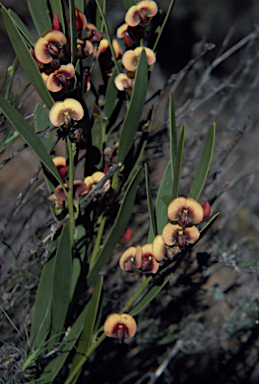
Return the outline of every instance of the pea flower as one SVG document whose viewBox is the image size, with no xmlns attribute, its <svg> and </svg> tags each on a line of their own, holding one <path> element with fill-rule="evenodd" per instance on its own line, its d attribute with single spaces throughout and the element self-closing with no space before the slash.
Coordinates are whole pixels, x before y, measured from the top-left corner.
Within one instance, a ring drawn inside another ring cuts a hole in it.
<svg viewBox="0 0 259 384">
<path fill-rule="evenodd" d="M 89 41 L 87 40 L 77 39 L 77 56 L 79 59 L 83 59 L 87 57 L 93 53 L 94 49 L 93 44 Z"/>
<path fill-rule="evenodd" d="M 99 59 L 100 55 L 106 53 L 104 52 L 108 51 L 110 52 L 110 48 L 109 43 L 107 39 L 102 39 L 100 42 L 97 54 L 96 55 L 96 59 Z M 122 52 L 119 45 L 118 41 L 115 39 L 112 40 L 112 45 L 115 55 L 116 59 L 118 59 L 120 54 L 122 54 Z"/>
<path fill-rule="evenodd" d="M 152 65 L 156 62 L 156 58 L 155 54 L 150 48 L 144 47 L 140 46 L 142 47 L 138 47 L 133 50 L 129 50 L 124 53 L 122 57 L 122 63 L 125 68 L 129 71 L 134 71 L 137 69 L 138 61 L 143 49 L 145 50 L 147 59 L 148 65 Z"/>
<path fill-rule="evenodd" d="M 152 249 L 152 244 L 146 244 L 143 246 L 131 247 L 126 250 L 121 257 L 119 264 L 122 270 L 133 272 L 137 269 L 141 269 L 145 273 L 151 273 L 155 274 L 158 270 L 159 266 L 159 262 L 155 258 Z"/>
<path fill-rule="evenodd" d="M 78 199 L 80 195 L 81 195 L 86 191 L 87 187 L 83 181 L 79 180 L 74 180 L 73 185 L 73 199 L 76 200 Z M 67 200 L 67 197 L 61 185 L 58 185 L 55 190 L 54 193 L 54 194 L 58 200 L 62 202 Z M 64 184 L 65 187 L 67 191 L 69 190 L 69 186 L 68 184 Z"/>
<path fill-rule="evenodd" d="M 119 264 L 121 269 L 126 271 L 127 272 L 133 272 L 137 269 L 141 269 L 142 255 L 142 250 L 140 246 L 136 246 L 138 247 L 129 247 L 122 255 L 120 259 Z"/>
<path fill-rule="evenodd" d="M 129 8 L 125 16 L 125 21 L 129 26 L 134 27 L 138 25 L 139 24 L 143 26 L 144 26 L 148 25 L 152 17 L 156 15 L 158 11 L 158 7 L 155 1 L 149 0 L 142 0 L 136 5 Z"/>
<path fill-rule="evenodd" d="M 52 159 L 63 181 L 66 177 L 67 173 L 66 164 L 66 160 L 64 156 L 57 156 Z"/>
<path fill-rule="evenodd" d="M 51 63 L 54 59 L 58 59 L 63 56 L 62 47 L 67 43 L 67 39 L 65 35 L 61 31 L 55 30 L 51 30 L 45 32 L 36 42 L 34 48 L 35 56 L 41 63 L 46 64 Z"/>
<path fill-rule="evenodd" d="M 116 337 L 121 341 L 122 341 L 124 337 L 133 337 L 135 334 L 137 329 L 137 325 L 135 320 L 131 315 L 124 313 L 120 314 L 116 313 L 109 315 L 104 324 L 104 331 L 108 337 Z"/>
<path fill-rule="evenodd" d="M 134 72 L 128 72 L 126 73 L 121 73 L 116 76 L 114 80 L 115 85 L 119 91 L 132 90 L 134 85 L 134 78 L 135 80 Z"/>
<path fill-rule="evenodd" d="M 162 232 L 162 237 L 165 244 L 169 246 L 178 245 L 182 247 L 189 244 L 193 244 L 198 240 L 200 235 L 199 231 L 197 227 L 192 225 L 193 226 L 183 228 L 181 225 L 177 224 L 168 223 L 164 228 Z"/>
<path fill-rule="evenodd" d="M 66 65 L 61 65 L 60 68 L 55 71 L 49 75 L 46 81 L 46 85 L 48 89 L 52 92 L 59 92 L 64 87 L 68 87 L 70 83 L 70 79 L 72 79 L 75 75 L 75 70 L 73 64 L 70 63 Z"/>
<path fill-rule="evenodd" d="M 65 126 L 70 128 L 70 127 L 74 125 L 74 121 L 77 121 L 82 119 L 84 115 L 84 111 L 82 106 L 77 100 L 70 98 L 68 98 L 63 101 L 59 101 L 55 102 L 51 109 L 50 108 L 49 117 L 50 121 L 54 126 L 59 127 L 63 125 L 64 124 Z"/>
<path fill-rule="evenodd" d="M 132 29 L 127 23 L 123 23 L 117 30 L 117 38 L 121 39 L 124 38 L 124 42 L 127 48 L 128 47 L 132 47 L 134 43 L 134 39 L 132 38 L 132 34 L 134 35 L 133 31 L 132 33 Z"/>
<path fill-rule="evenodd" d="M 101 179 L 106 175 L 102 172 L 98 171 L 96 172 L 94 172 L 91 176 L 87 176 L 84 180 L 84 184 L 85 183 L 87 187 L 87 191 L 82 194 L 84 194 L 88 193 L 92 188 L 94 188 L 97 183 L 101 181 Z M 110 187 L 110 184 L 109 179 L 104 185 L 104 191 L 106 192 L 108 191 Z"/>
<path fill-rule="evenodd" d="M 177 221 L 184 226 L 192 224 L 197 224 L 201 222 L 203 218 L 203 209 L 201 205 L 196 201 L 192 198 L 178 197 L 171 202 L 168 207 L 168 216 L 169 220 L 173 221 Z"/>
</svg>

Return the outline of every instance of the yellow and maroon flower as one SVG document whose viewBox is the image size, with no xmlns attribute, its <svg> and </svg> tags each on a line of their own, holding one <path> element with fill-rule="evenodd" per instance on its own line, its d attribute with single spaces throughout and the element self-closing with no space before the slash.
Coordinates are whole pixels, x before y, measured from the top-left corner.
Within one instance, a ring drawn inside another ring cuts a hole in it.
<svg viewBox="0 0 259 384">
<path fill-rule="evenodd" d="M 30 48 L 30 52 L 32 56 L 38 67 L 39 68 L 43 68 L 43 63 L 36 58 L 34 49 L 32 48 Z"/>
<path fill-rule="evenodd" d="M 152 245 L 152 251 L 155 258 L 158 262 L 165 258 L 166 253 L 167 251 L 167 247 L 163 239 L 162 235 L 156 235 L 154 239 Z"/>
<path fill-rule="evenodd" d="M 201 205 L 195 200 L 191 198 L 179 197 L 178 197 L 171 202 L 168 207 L 168 216 L 169 220 L 174 221 L 179 221 L 182 225 L 197 224 L 201 222 L 203 218 L 203 209 Z"/>
<path fill-rule="evenodd" d="M 76 28 L 79 33 L 87 27 L 87 19 L 85 15 L 77 8 L 75 8 L 76 24 Z M 68 10 L 68 24 L 70 28 L 70 14 Z"/>
<path fill-rule="evenodd" d="M 122 255 L 120 259 L 119 264 L 121 269 L 126 271 L 127 272 L 133 272 L 137 269 L 141 268 L 142 256 L 142 250 L 140 246 L 136 246 L 138 247 L 129 247 Z"/>
<path fill-rule="evenodd" d="M 96 55 L 96 59 L 99 59 L 100 55 L 106 52 L 106 51 L 110 51 L 109 43 L 107 39 L 102 39 L 100 42 L 97 54 Z M 115 55 L 115 56 L 117 60 L 122 53 L 122 52 L 119 45 L 118 41 L 115 39 L 112 40 L 112 45 Z"/>
<path fill-rule="evenodd" d="M 35 55 L 37 59 L 41 62 L 45 64 L 51 63 L 52 59 L 57 59 L 63 56 L 62 47 L 67 43 L 67 39 L 65 35 L 60 31 L 55 30 L 51 30 L 45 32 L 36 42 L 34 48 Z"/>
<path fill-rule="evenodd" d="M 134 27 L 140 24 L 144 26 L 148 25 L 152 17 L 156 15 L 158 11 L 158 7 L 155 1 L 149 0 L 142 0 L 136 5 L 129 8 L 125 16 L 125 21 L 129 26 Z"/>
<path fill-rule="evenodd" d="M 196 226 L 192 226 L 183 228 L 181 225 L 177 224 L 168 223 L 164 228 L 162 232 L 162 237 L 166 245 L 171 246 L 175 245 L 179 245 L 179 247 L 182 247 L 189 244 L 194 244 L 199 238 L 200 234 L 198 229 Z"/>
<path fill-rule="evenodd" d="M 63 181 L 66 177 L 67 173 L 66 164 L 66 160 L 64 156 L 57 156 L 52 159 Z"/>
<path fill-rule="evenodd" d="M 79 180 L 74 180 L 73 185 L 73 199 L 76 200 L 78 199 L 80 195 L 81 195 L 86 192 L 87 187 L 83 181 Z M 67 197 L 61 185 L 58 185 L 55 190 L 54 193 L 56 197 L 59 201 L 66 201 L 67 199 Z M 69 186 L 68 184 L 64 184 L 65 187 L 67 191 L 69 190 Z"/>
<path fill-rule="evenodd" d="M 63 124 L 67 127 L 70 127 L 74 125 L 74 121 L 77 121 L 82 119 L 84 115 L 84 111 L 82 106 L 77 100 L 70 98 L 68 98 L 63 101 L 58 101 L 54 104 L 50 110 L 49 114 L 49 118 L 52 124 L 57 127 L 62 126 Z"/>
<path fill-rule="evenodd" d="M 128 90 L 128 91 L 132 90 L 134 85 L 135 73 L 133 72 L 128 72 L 126 73 L 121 73 L 116 76 L 114 80 L 115 85 L 119 91 L 123 91 Z"/>
<path fill-rule="evenodd" d="M 70 79 L 72 79 L 75 75 L 75 70 L 73 64 L 70 63 L 66 65 L 61 65 L 60 68 L 55 71 L 48 76 L 46 83 L 48 89 L 52 92 L 59 92 L 64 87 L 68 87 L 70 83 Z"/>
<path fill-rule="evenodd" d="M 141 268 L 143 272 L 150 272 L 154 274 L 158 271 L 159 266 L 159 262 L 155 259 L 152 248 L 152 244 L 151 243 L 143 245 L 142 248 L 142 257 Z"/>
<path fill-rule="evenodd" d="M 102 172 L 99 171 L 95 172 L 90 176 L 87 176 L 84 180 L 85 185 L 86 183 L 87 189 L 87 190 L 84 194 L 88 193 L 91 189 L 95 187 L 98 182 L 102 180 L 101 179 L 106 175 Z M 108 191 L 110 187 L 110 184 L 109 179 L 104 185 L 104 191 L 106 192 Z"/>
<path fill-rule="evenodd" d="M 133 50 L 129 50 L 124 53 L 122 57 L 122 63 L 127 70 L 130 71 L 135 71 L 137 68 L 139 58 L 143 49 L 145 50 L 147 59 L 148 65 L 152 65 L 156 62 L 156 58 L 155 53 L 149 48 L 140 46 Z"/>
<path fill-rule="evenodd" d="M 124 337 L 132 337 L 136 334 L 137 326 L 136 322 L 132 316 L 128 314 L 125 313 L 121 314 L 115 313 L 110 315 L 109 315 L 104 324 L 104 330 L 107 336 L 110 337 L 116 337 L 121 341 L 122 341 Z"/>
<path fill-rule="evenodd" d="M 87 57 L 93 53 L 94 49 L 93 44 L 88 40 L 77 39 L 77 56 L 79 59 L 83 59 Z"/>
</svg>

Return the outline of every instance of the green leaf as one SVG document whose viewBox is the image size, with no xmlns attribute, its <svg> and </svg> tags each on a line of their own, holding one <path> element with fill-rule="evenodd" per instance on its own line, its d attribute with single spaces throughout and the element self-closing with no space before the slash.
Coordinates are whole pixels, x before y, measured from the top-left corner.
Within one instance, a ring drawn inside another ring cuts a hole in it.
<svg viewBox="0 0 259 384">
<path fill-rule="evenodd" d="M 50 171 L 55 177 L 60 184 L 63 185 L 62 180 L 50 156 L 40 140 L 36 134 L 29 125 L 15 108 L 6 100 L 0 95 L 0 107 L 3 113 L 13 126 L 20 134 L 39 159 Z"/>
<path fill-rule="evenodd" d="M 79 340 L 79 343 L 77 348 L 77 352 L 78 352 L 75 356 L 73 360 L 72 365 L 69 376 L 66 382 L 71 382 L 74 378 L 81 370 L 81 368 L 78 369 L 78 363 L 80 366 L 80 361 L 85 358 L 85 356 L 92 343 L 93 332 L 100 300 L 103 281 L 103 278 L 101 277 L 96 285 L 95 289 L 91 298 L 87 315 L 83 330 Z"/>
<path fill-rule="evenodd" d="M 153 240 L 157 233 L 155 218 L 154 214 L 154 210 L 152 200 L 151 190 L 150 185 L 148 168 L 146 162 L 145 165 L 145 175 L 146 187 L 146 191 L 148 207 L 149 214 L 150 220 L 150 239 L 148 239 L 148 243 L 152 242 L 151 241 L 151 237 Z"/>
<path fill-rule="evenodd" d="M 44 369 L 44 371 L 39 380 L 40 384 L 47 384 L 52 383 L 55 378 L 64 364 L 67 357 L 74 346 L 82 330 L 88 310 L 89 306 L 87 303 L 87 305 L 78 317 L 72 327 L 68 335 L 64 340 L 63 345 L 60 350 L 61 353 L 52 360 Z"/>
<path fill-rule="evenodd" d="M 77 225 L 75 244 L 75 251 L 78 256 L 73 258 L 72 278 L 71 279 L 71 299 L 72 299 L 78 280 L 79 274 L 80 276 L 82 262 L 84 261 L 87 251 L 87 249 L 85 240 L 86 236 L 86 230 L 84 226 L 82 225 Z"/>
<path fill-rule="evenodd" d="M 53 14 L 54 16 L 54 11 L 58 16 L 58 18 L 61 24 L 63 33 L 65 33 L 65 26 L 63 12 L 62 4 L 61 0 L 49 0 L 51 8 Z"/>
<path fill-rule="evenodd" d="M 71 49 L 71 62 L 75 67 L 76 63 L 77 45 L 77 35 L 76 22 L 75 7 L 74 0 L 69 0 L 69 9 L 70 25 L 70 29 Z"/>
<path fill-rule="evenodd" d="M 135 0 L 123 0 L 124 6 L 125 4 L 126 9 L 130 8 L 132 5 L 136 5 L 137 1 Z"/>
<path fill-rule="evenodd" d="M 168 220 L 167 212 L 167 208 L 172 199 L 172 185 L 171 166 L 171 162 L 170 160 L 164 173 L 164 174 L 158 193 L 155 204 L 155 217 L 157 229 L 157 233 L 161 235 L 162 231 Z M 149 232 L 148 239 L 148 243 L 152 242 L 153 238 L 151 232 L 151 227 Z"/>
<path fill-rule="evenodd" d="M 215 136 L 215 123 L 213 123 L 210 128 L 205 145 L 198 164 L 190 191 L 188 195 L 188 198 L 192 198 L 196 200 L 198 200 L 204 185 L 210 166 L 212 158 L 214 148 Z"/>
<path fill-rule="evenodd" d="M 169 104 L 169 111 L 170 131 L 170 154 L 171 164 L 172 180 L 174 180 L 174 170 L 176 166 L 177 148 L 177 135 L 176 128 L 175 111 L 173 98 L 172 93 L 170 93 Z"/>
<path fill-rule="evenodd" d="M 120 137 L 119 145 L 118 150 L 117 163 L 123 162 L 129 151 L 134 141 L 135 134 L 137 131 L 145 103 L 146 91 L 147 91 L 148 79 L 147 62 L 145 50 L 143 49 L 139 60 L 137 69 L 136 74 L 132 95 L 129 106 L 123 125 Z"/>
<path fill-rule="evenodd" d="M 49 120 L 48 115 L 41 104 L 37 103 L 35 110 L 35 118 L 34 122 L 35 130 L 36 133 L 40 133 L 44 131 L 49 128 Z M 46 149 L 49 149 L 53 144 L 53 138 L 51 132 L 49 132 L 47 137 L 43 136 L 40 140 L 43 144 Z"/>
<path fill-rule="evenodd" d="M 31 331 L 30 336 L 30 340 L 32 347 L 36 347 L 40 345 L 45 339 L 50 330 L 51 317 L 50 314 L 50 303 L 52 290 L 53 276 L 55 258 L 53 257 L 47 261 L 43 267 L 41 276 L 36 296 L 35 303 L 32 320 Z"/>
<path fill-rule="evenodd" d="M 221 213 L 219 212 L 217 213 L 216 213 L 200 231 L 200 237 L 198 241 L 202 238 L 211 227 L 219 215 Z"/>
<path fill-rule="evenodd" d="M 57 334 L 58 336 L 64 330 L 63 328 L 70 300 L 72 266 L 71 243 L 70 244 L 69 226 L 65 224 L 62 231 L 59 243 L 57 250 L 55 261 L 53 278 L 52 299 L 51 305 L 52 323 L 51 335 Z"/>
<path fill-rule="evenodd" d="M 50 109 L 53 104 L 52 98 L 47 88 L 40 72 L 22 36 L 18 30 L 13 20 L 3 5 L 1 9 L 6 29 L 11 42 L 18 59 L 32 84 L 39 95 L 48 108 Z"/>
<path fill-rule="evenodd" d="M 161 278 L 157 278 L 154 282 L 152 286 L 144 296 L 129 313 L 132 316 L 134 316 L 141 312 L 156 296 L 162 289 L 170 279 L 172 277 L 173 273 L 172 272 L 167 275 Z"/>
<path fill-rule="evenodd" d="M 33 46 L 35 44 L 35 40 L 29 31 L 20 18 L 12 9 L 8 9 L 8 12 L 17 27 L 22 34 L 30 44 L 30 46 Z"/>
<path fill-rule="evenodd" d="M 34 124 L 36 133 L 39 133 L 45 131 L 49 126 L 49 121 L 48 116 L 43 107 L 41 104 L 37 103 L 35 111 L 35 119 Z M 48 133 L 49 137 L 44 136 L 40 139 L 45 148 L 48 149 L 52 146 L 53 142 L 53 138 L 51 132 Z M 53 184 L 45 174 L 44 175 L 45 181 L 48 188 L 50 194 L 54 193 L 55 187 Z"/>
<path fill-rule="evenodd" d="M 100 12 L 98 7 L 97 6 L 96 12 L 96 16 L 95 25 L 97 29 L 97 30 L 102 32 L 103 26 L 102 27 L 103 22 L 102 15 Z M 102 8 L 104 14 L 105 12 L 106 0 L 99 0 L 100 7 Z"/>
<path fill-rule="evenodd" d="M 48 30 L 52 29 L 52 25 L 47 7 L 46 1 L 44 0 L 27 0 L 28 5 L 31 16 L 38 32 L 40 36 L 45 32 Z"/>
<path fill-rule="evenodd" d="M 175 160 L 174 173 L 174 178 L 172 193 L 172 200 L 178 197 L 179 193 L 180 181 L 181 172 L 183 155 L 184 146 L 185 138 L 186 127 L 184 124 L 182 131 L 178 146 Z"/>
<path fill-rule="evenodd" d="M 74 0 L 75 6 L 77 8 L 83 13 L 84 13 L 84 0 Z"/>
<path fill-rule="evenodd" d="M 89 272 L 87 278 L 87 282 L 89 286 L 90 286 L 101 270 L 105 266 L 109 260 L 112 253 L 116 245 L 125 232 L 131 214 L 135 199 L 142 170 L 142 167 L 136 174 L 133 178 L 127 189 L 125 193 L 118 213 L 115 221 L 105 242 L 99 254 L 96 258 L 96 261 L 93 267 Z"/>
<path fill-rule="evenodd" d="M 118 95 L 118 90 L 114 84 L 114 80 L 118 73 L 117 72 L 116 68 L 115 68 L 110 79 L 109 80 L 105 96 L 105 103 L 103 113 L 103 117 L 106 119 L 105 124 L 106 128 L 109 125 L 110 119 L 113 113 L 113 112 L 117 105 L 119 100 Z M 120 71 L 122 70 L 122 65 L 120 60 L 118 63 L 119 72 Z M 112 126 L 106 136 L 106 141 L 111 131 Z"/>
</svg>

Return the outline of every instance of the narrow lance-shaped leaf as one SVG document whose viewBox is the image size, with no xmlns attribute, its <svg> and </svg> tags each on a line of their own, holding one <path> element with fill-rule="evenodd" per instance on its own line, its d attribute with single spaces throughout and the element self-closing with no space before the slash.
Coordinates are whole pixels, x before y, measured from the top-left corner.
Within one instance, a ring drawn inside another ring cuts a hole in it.
<svg viewBox="0 0 259 384">
<path fill-rule="evenodd" d="M 46 0 L 27 0 L 28 5 L 31 16 L 35 25 L 40 36 L 46 31 L 51 29 L 52 27 L 47 6 Z"/>
<path fill-rule="evenodd" d="M 136 5 L 137 1 L 135 0 L 123 0 L 124 6 L 125 4 L 126 9 L 130 8 L 132 5 Z"/>
<path fill-rule="evenodd" d="M 27 28 L 19 17 L 12 9 L 8 9 L 8 12 L 12 18 L 15 23 L 17 27 L 29 43 L 31 47 L 32 46 L 35 44 L 35 40 Z"/>
<path fill-rule="evenodd" d="M 87 305 L 78 317 L 72 327 L 70 331 L 64 340 L 63 346 L 60 349 L 60 354 L 55 357 L 44 369 L 44 371 L 39 380 L 40 384 L 47 384 L 52 383 L 57 375 L 64 364 L 67 357 L 69 353 L 73 348 L 81 332 L 84 325 L 86 316 L 88 311 L 89 305 Z"/>
<path fill-rule="evenodd" d="M 169 111 L 170 131 L 170 154 L 171 164 L 172 180 L 174 180 L 174 170 L 176 165 L 177 147 L 177 136 L 176 127 L 175 110 L 173 98 L 172 93 L 170 93 L 169 104 Z"/>
<path fill-rule="evenodd" d="M 146 162 L 145 164 L 145 175 L 146 187 L 146 191 L 148 207 L 149 214 L 150 220 L 150 238 L 148 238 L 148 243 L 152 241 L 151 240 L 152 238 L 153 240 L 157 233 L 155 218 L 154 214 L 154 210 L 152 200 L 151 190 L 150 185 L 148 168 Z"/>
<path fill-rule="evenodd" d="M 18 30 L 13 20 L 3 5 L 1 9 L 6 29 L 14 50 L 20 63 L 32 84 L 39 95 L 49 109 L 53 106 L 53 101 L 51 96 L 47 88 L 40 72 L 22 36 Z"/>
<path fill-rule="evenodd" d="M 135 134 L 137 131 L 142 113 L 145 104 L 145 100 L 148 82 L 147 60 L 145 50 L 143 49 L 139 60 L 132 94 L 129 106 L 123 125 L 120 137 L 119 145 L 118 150 L 117 163 L 123 162 L 132 145 L 134 141 Z"/>
<path fill-rule="evenodd" d="M 157 230 L 158 234 L 161 234 L 163 229 L 166 224 L 168 220 L 167 213 L 167 208 L 172 199 L 172 187 L 171 166 L 171 162 L 170 160 L 164 173 L 164 174 L 158 193 L 155 204 L 155 217 Z M 153 239 L 152 233 L 150 228 L 148 239 L 148 242 L 152 242 L 154 238 Z"/>
<path fill-rule="evenodd" d="M 54 268 L 55 258 L 53 257 L 45 263 L 42 272 L 36 296 L 33 315 L 31 328 L 30 339 L 32 346 L 35 347 L 39 346 L 45 339 L 50 329 L 50 323 L 51 319 L 50 314 L 50 303 L 52 290 L 53 274 Z"/>
<path fill-rule="evenodd" d="M 71 49 L 71 62 L 75 67 L 76 62 L 77 44 L 77 35 L 76 22 L 75 7 L 74 0 L 69 0 L 69 9 L 70 25 L 70 29 Z"/>
<path fill-rule="evenodd" d="M 71 284 L 72 268 L 72 264 L 71 245 L 70 240 L 69 229 L 68 225 L 64 225 L 60 238 L 55 259 L 52 290 L 51 314 L 52 320 L 52 329 L 51 336 L 57 334 L 57 338 L 63 330 L 65 320 L 70 299 Z"/>
<path fill-rule="evenodd" d="M 172 194 L 172 199 L 174 199 L 178 197 L 179 193 L 180 182 L 181 170 L 182 166 L 183 154 L 185 138 L 186 127 L 184 124 L 182 131 L 179 142 L 178 146 L 175 160 L 174 173 L 174 178 Z"/>
<path fill-rule="evenodd" d="M 142 167 L 136 174 L 133 178 L 125 193 L 118 213 L 115 221 L 105 242 L 99 254 L 93 267 L 90 271 L 88 275 L 87 280 L 88 285 L 91 285 L 94 280 L 103 267 L 106 265 L 116 245 L 122 236 L 124 234 L 131 214 L 135 199 L 142 170 Z"/>
<path fill-rule="evenodd" d="M 60 184 L 63 185 L 62 180 L 50 156 L 42 143 L 36 134 L 29 125 L 15 108 L 6 100 L 0 95 L 0 107 L 3 113 L 13 126 L 20 134 L 39 159 L 50 171 L 55 177 Z"/>
<path fill-rule="evenodd" d="M 48 116 L 42 105 L 38 103 L 36 106 L 35 113 L 35 119 L 34 124 L 35 126 L 35 130 L 37 133 L 45 131 L 49 126 L 49 121 Z M 48 132 L 48 137 L 44 137 L 44 136 L 40 139 L 45 148 L 48 149 L 52 146 L 53 142 L 52 132 Z M 48 188 L 50 194 L 54 192 L 55 188 L 53 184 L 45 174 L 44 175 L 45 181 Z"/>
<path fill-rule="evenodd" d="M 75 6 L 77 8 L 82 12 L 84 13 L 84 0 L 74 0 Z"/>
<path fill-rule="evenodd" d="M 173 273 L 171 272 L 162 279 L 158 279 L 149 290 L 145 295 L 136 305 L 129 313 L 132 316 L 134 316 L 141 312 L 157 295 L 162 289 L 170 279 L 172 277 Z"/>
<path fill-rule="evenodd" d="M 193 199 L 198 200 L 204 185 L 210 166 L 212 158 L 214 148 L 215 134 L 215 123 L 213 123 L 209 131 L 204 148 L 199 161 L 195 174 L 194 178 L 188 197 Z"/>
<path fill-rule="evenodd" d="M 76 375 L 81 371 L 81 369 L 77 370 L 77 366 L 80 361 L 86 354 L 91 344 L 94 328 L 95 323 L 100 300 L 103 281 L 102 276 L 97 283 L 90 302 L 88 312 L 84 326 L 80 337 L 79 342 L 77 349 L 77 353 L 74 358 L 69 376 L 67 380 L 70 383 Z"/>
</svg>

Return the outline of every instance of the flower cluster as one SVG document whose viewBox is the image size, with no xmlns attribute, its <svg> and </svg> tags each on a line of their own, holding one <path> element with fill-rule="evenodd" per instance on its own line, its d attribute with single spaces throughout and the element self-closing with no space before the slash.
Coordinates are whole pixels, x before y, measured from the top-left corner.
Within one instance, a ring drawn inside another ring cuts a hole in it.
<svg viewBox="0 0 259 384">
<path fill-rule="evenodd" d="M 158 12 L 158 7 L 155 1 L 149 0 L 144 0 L 135 5 L 130 7 L 125 16 L 125 23 L 117 29 L 117 38 L 124 38 L 125 45 L 129 48 L 137 47 L 134 49 L 130 49 L 125 52 L 122 57 L 122 63 L 126 71 L 117 75 L 115 79 L 115 84 L 118 90 L 130 93 L 133 88 L 136 68 L 137 68 L 139 58 L 143 49 L 145 50 L 147 61 L 149 66 L 156 62 L 156 57 L 154 52 L 149 48 L 140 45 L 140 40 L 144 37 L 145 29 L 149 24 L 151 20 Z"/>
<path fill-rule="evenodd" d="M 31 53 L 41 72 L 46 85 L 50 92 L 54 93 L 53 97 L 59 100 L 63 90 L 64 93 L 71 91 L 74 82 L 75 74 L 75 69 L 71 61 L 71 42 L 61 30 L 61 26 L 57 15 L 54 11 L 54 17 L 51 30 L 46 31 L 36 42 L 34 48 L 31 49 Z M 94 50 L 94 45 L 96 45 L 102 40 L 102 35 L 93 24 L 87 22 L 85 15 L 80 10 L 76 8 L 76 14 L 77 42 L 77 51 L 76 58 L 82 60 L 93 54 Z M 85 86 L 85 91 L 89 90 L 89 83 L 86 77 Z M 81 32 L 86 30 L 86 37 L 81 39 Z M 69 24 L 69 14 L 68 16 L 68 26 Z M 54 94 L 58 92 L 58 96 Z"/>
<path fill-rule="evenodd" d="M 182 197 L 178 197 L 171 202 L 168 207 L 168 217 L 170 221 L 164 228 L 161 234 L 156 236 L 152 244 L 145 244 L 144 246 L 130 247 L 122 254 L 119 263 L 121 269 L 130 272 L 141 271 L 145 273 L 157 273 L 159 266 L 159 262 L 167 256 L 169 259 L 173 259 L 175 255 L 181 251 L 186 245 L 195 243 L 199 238 L 200 234 L 198 228 L 194 225 L 199 223 L 209 215 L 210 209 L 209 203 L 207 202 L 202 206 L 196 201 L 194 199 Z"/>
</svg>

